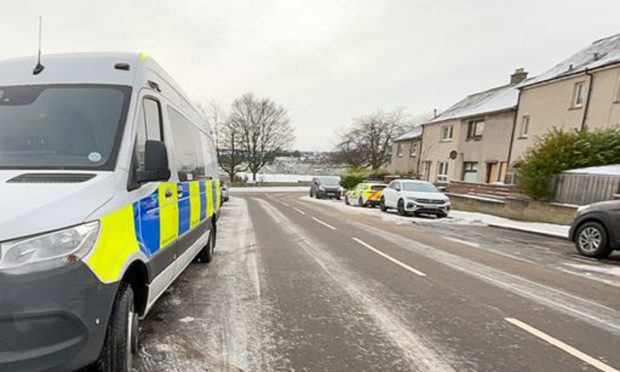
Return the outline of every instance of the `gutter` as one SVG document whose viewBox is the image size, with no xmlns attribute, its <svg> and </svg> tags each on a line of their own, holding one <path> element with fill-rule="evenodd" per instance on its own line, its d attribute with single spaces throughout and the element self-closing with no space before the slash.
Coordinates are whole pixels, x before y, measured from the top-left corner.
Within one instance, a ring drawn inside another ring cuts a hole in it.
<svg viewBox="0 0 620 372">
<path fill-rule="evenodd" d="M 590 104 L 590 100 L 593 87 L 593 74 L 586 68 L 584 72 L 588 77 L 589 75 L 589 84 L 587 96 L 582 119 L 581 127 L 581 131 L 583 131 L 587 129 L 586 122 Z"/>
<path fill-rule="evenodd" d="M 620 64 L 620 61 L 614 61 L 589 69 L 583 70 L 579 70 L 574 72 L 553 77 L 547 79 L 532 83 L 521 85 L 517 89 L 527 89 L 541 85 L 547 84 L 552 82 L 556 80 L 560 80 L 569 79 L 584 73 L 584 71 L 597 71 L 602 70 L 613 67 L 616 65 Z"/>
<path fill-rule="evenodd" d="M 511 161 L 514 142 L 517 123 L 520 104 L 520 100 L 522 91 L 523 90 L 519 89 L 517 101 L 517 103 L 515 107 L 515 116 L 514 116 L 512 129 L 510 142 L 508 152 L 506 168 L 508 169 L 510 167 L 510 163 Z"/>
</svg>

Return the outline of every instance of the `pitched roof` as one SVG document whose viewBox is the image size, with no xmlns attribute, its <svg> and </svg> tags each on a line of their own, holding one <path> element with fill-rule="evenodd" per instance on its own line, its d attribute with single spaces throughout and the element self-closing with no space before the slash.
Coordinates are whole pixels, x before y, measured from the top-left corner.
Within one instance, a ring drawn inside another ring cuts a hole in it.
<svg viewBox="0 0 620 372">
<path fill-rule="evenodd" d="M 511 84 L 490 89 L 485 91 L 472 94 L 463 99 L 444 111 L 437 117 L 424 124 L 428 124 L 442 121 L 450 119 L 454 119 L 478 115 L 482 114 L 510 109 L 516 107 L 518 98 L 518 91 L 516 84 Z"/>
<path fill-rule="evenodd" d="M 593 69 L 615 63 L 620 63 L 620 34 L 619 34 L 595 41 L 585 48 L 574 54 L 539 76 L 522 83 L 520 87 L 529 86 L 538 83 L 563 77 L 583 72 L 587 69 Z"/>
<path fill-rule="evenodd" d="M 419 126 L 414 126 L 412 129 L 400 136 L 393 140 L 396 142 L 411 140 L 420 137 L 422 134 L 422 126 L 418 125 Z"/>
</svg>

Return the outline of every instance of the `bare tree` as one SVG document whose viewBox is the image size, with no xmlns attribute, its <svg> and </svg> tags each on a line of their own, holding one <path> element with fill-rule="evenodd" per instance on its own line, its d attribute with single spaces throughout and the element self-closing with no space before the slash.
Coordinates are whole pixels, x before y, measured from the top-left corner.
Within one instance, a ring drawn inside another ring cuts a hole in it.
<svg viewBox="0 0 620 372">
<path fill-rule="evenodd" d="M 251 93 L 247 93 L 233 102 L 229 119 L 230 125 L 238 130 L 241 136 L 240 143 L 244 152 L 248 169 L 252 172 L 254 182 L 256 178 L 256 174 L 267 164 L 272 161 L 279 153 L 287 148 L 293 141 L 295 137 L 293 128 L 290 124 L 286 109 L 267 98 L 257 98 Z"/>
<path fill-rule="evenodd" d="M 403 133 L 408 126 L 410 121 L 408 116 L 401 108 L 393 111 L 380 111 L 354 119 L 353 125 L 345 132 L 340 135 L 340 144 L 338 149 L 344 160 L 349 164 L 353 166 L 367 166 L 375 170 L 379 169 L 390 160 L 391 154 L 391 147 L 394 139 Z"/>
</svg>

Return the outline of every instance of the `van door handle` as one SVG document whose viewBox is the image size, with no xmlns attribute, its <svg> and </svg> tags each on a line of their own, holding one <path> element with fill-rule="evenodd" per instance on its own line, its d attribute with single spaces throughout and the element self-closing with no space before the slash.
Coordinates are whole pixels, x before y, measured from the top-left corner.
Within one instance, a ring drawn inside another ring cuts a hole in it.
<svg viewBox="0 0 620 372">
<path fill-rule="evenodd" d="M 165 193 L 165 197 L 167 198 L 171 198 L 173 194 L 172 190 L 170 189 L 166 189 Z"/>
</svg>

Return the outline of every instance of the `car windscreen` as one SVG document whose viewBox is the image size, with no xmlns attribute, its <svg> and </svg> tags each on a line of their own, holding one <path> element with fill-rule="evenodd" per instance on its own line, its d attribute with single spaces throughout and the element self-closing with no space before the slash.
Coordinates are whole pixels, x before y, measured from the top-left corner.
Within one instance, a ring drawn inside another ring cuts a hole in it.
<svg viewBox="0 0 620 372">
<path fill-rule="evenodd" d="M 0 87 L 0 168 L 11 169 L 61 169 L 112 170 L 115 164 L 131 92 L 131 87 L 86 84 L 68 85 L 37 85 Z"/>
<path fill-rule="evenodd" d="M 327 186 L 339 186 L 339 184 L 340 180 L 338 178 L 334 177 L 323 177 L 319 179 L 321 184 Z"/>
<path fill-rule="evenodd" d="M 371 190 L 375 190 L 376 191 L 385 189 L 387 185 L 372 185 L 371 188 Z"/>
<path fill-rule="evenodd" d="M 402 186 L 403 191 L 422 192 L 438 192 L 438 191 L 435 187 L 435 186 L 430 183 L 416 182 L 404 182 L 402 183 L 403 187 Z"/>
</svg>

